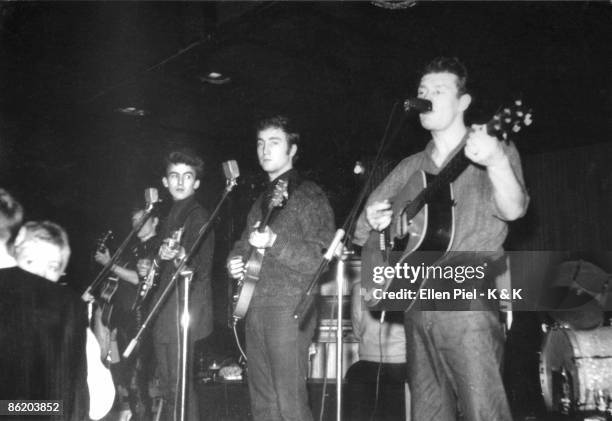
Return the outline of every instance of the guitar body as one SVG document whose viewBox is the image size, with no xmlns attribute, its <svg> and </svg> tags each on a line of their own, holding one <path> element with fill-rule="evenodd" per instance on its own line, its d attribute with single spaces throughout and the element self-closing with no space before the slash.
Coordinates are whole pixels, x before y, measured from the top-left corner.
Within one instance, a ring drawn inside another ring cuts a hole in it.
<svg viewBox="0 0 612 421">
<path fill-rule="evenodd" d="M 248 309 L 255 290 L 255 286 L 259 280 L 259 274 L 263 263 L 264 253 L 264 249 L 253 249 L 249 258 L 245 266 L 246 271 L 244 278 L 237 287 L 237 297 L 233 312 L 233 317 L 240 319 L 246 315 Z"/>
<path fill-rule="evenodd" d="M 139 314 L 143 305 L 152 296 L 151 292 L 157 288 L 161 271 L 162 262 L 159 256 L 157 256 L 152 260 L 150 268 L 144 277 L 139 276 L 139 282 L 137 288 L 136 296 L 131 307 L 132 310 Z M 176 244 L 180 244 L 184 229 L 184 226 L 172 232 L 170 236 L 171 240 Z"/>
<path fill-rule="evenodd" d="M 113 276 L 108 278 L 104 284 L 103 289 L 100 294 L 99 301 L 101 309 L 101 320 L 104 325 L 110 327 L 115 327 L 119 324 L 124 324 L 125 320 L 131 319 L 132 304 L 135 300 L 137 296 L 137 288 L 133 285 L 119 280 L 119 278 Z"/>
<path fill-rule="evenodd" d="M 113 297 L 117 290 L 119 286 L 119 282 L 118 278 L 109 277 L 105 282 L 99 296 L 99 300 L 101 309 L 101 321 L 105 326 L 110 327 L 110 323 L 114 308 Z"/>
<path fill-rule="evenodd" d="M 404 187 L 392 201 L 393 218 L 386 232 L 372 231 L 362 251 L 362 284 L 366 291 L 365 301 L 370 308 L 380 304 L 381 300 L 375 297 L 374 290 L 395 291 L 406 287 L 407 280 L 387 277 L 381 282 L 374 282 L 374 268 L 408 264 L 412 266 L 431 265 L 440 260 L 450 248 L 453 240 L 455 223 L 454 218 L 454 203 L 452 185 L 448 184 L 437 192 L 416 214 L 407 213 L 413 198 L 432 183 L 436 176 L 420 170 L 412 176 Z M 419 288 L 424 279 L 418 279 L 411 283 L 411 288 Z M 411 301 L 404 300 L 407 307 Z"/>
<path fill-rule="evenodd" d="M 398 276 L 395 266 L 399 264 L 402 271 L 406 264 L 412 267 L 436 265 L 446 255 L 453 243 L 455 222 L 452 183 L 471 163 L 463 152 L 470 133 L 469 130 L 460 141 L 454 153 L 436 176 L 421 171 L 414 174 L 392 202 L 393 218 L 389 227 L 383 233 L 372 231 L 362 250 L 362 284 L 365 290 L 365 300 L 369 307 L 381 310 L 382 292 L 400 291 L 403 287 L 413 291 L 419 290 L 425 281 L 420 274 L 411 273 L 422 279 L 406 279 L 410 274 L 403 272 Z M 516 134 L 525 126 L 532 124 L 532 111 L 524 107 L 522 100 L 515 100 L 512 106 L 501 108 L 485 126 L 488 134 L 504 141 L 508 141 L 509 133 Z M 404 311 L 413 301 L 408 299 L 393 300 L 404 305 Z M 385 274 L 380 271 L 392 267 Z"/>
<path fill-rule="evenodd" d="M 132 306 L 133 311 L 139 312 L 143 305 L 151 296 L 151 291 L 157 288 L 160 272 L 160 264 L 157 257 L 153 260 L 150 269 L 146 276 L 140 280 L 137 289 L 136 297 Z"/>
<path fill-rule="evenodd" d="M 259 280 L 259 274 L 262 268 L 265 250 L 251 247 L 248 259 L 245 264 L 245 273 L 242 279 L 237 282 L 233 298 L 233 317 L 235 321 L 244 318 L 247 312 L 257 284 Z M 288 199 L 288 181 L 280 178 L 275 185 L 273 194 L 262 222 L 257 229 L 260 232 L 264 232 L 275 210 L 282 207 Z"/>
</svg>

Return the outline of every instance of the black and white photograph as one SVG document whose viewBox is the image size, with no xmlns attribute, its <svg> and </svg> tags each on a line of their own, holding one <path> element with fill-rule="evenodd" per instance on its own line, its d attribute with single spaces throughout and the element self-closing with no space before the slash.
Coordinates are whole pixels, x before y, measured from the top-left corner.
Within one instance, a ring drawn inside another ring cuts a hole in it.
<svg viewBox="0 0 612 421">
<path fill-rule="evenodd" d="M 406 0 L 296 1 L 5 1 L 0 2 L 0 418 L 9 420 L 208 421 L 612 421 L 612 1 L 468 1 Z"/>
</svg>

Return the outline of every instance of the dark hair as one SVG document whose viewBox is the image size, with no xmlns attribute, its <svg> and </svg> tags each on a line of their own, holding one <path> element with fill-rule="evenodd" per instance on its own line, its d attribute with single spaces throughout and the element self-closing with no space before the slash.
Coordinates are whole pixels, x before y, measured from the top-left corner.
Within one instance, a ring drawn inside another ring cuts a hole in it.
<svg viewBox="0 0 612 421">
<path fill-rule="evenodd" d="M 258 133 L 269 128 L 276 128 L 282 130 L 287 136 L 287 140 L 290 148 L 293 145 L 299 146 L 300 139 L 300 135 L 297 130 L 294 126 L 293 122 L 287 117 L 283 115 L 277 115 L 265 118 L 258 121 L 256 128 Z"/>
<path fill-rule="evenodd" d="M 15 200 L 7 191 L 0 187 L 0 241 L 8 242 L 15 234 L 23 219 L 23 209 L 20 203 Z"/>
<path fill-rule="evenodd" d="M 192 167 L 196 173 L 195 176 L 196 179 L 200 179 L 203 173 L 204 167 L 204 163 L 202 159 L 193 151 L 189 149 L 183 149 L 179 150 L 173 151 L 166 156 L 165 161 L 165 168 L 167 173 L 169 166 L 179 164 L 184 164 Z"/>
<path fill-rule="evenodd" d="M 424 67 L 421 77 L 431 73 L 441 73 L 445 72 L 453 74 L 457 76 L 457 87 L 459 96 L 468 93 L 467 83 L 468 79 L 468 73 L 464 64 L 456 57 L 437 57 Z"/>
</svg>

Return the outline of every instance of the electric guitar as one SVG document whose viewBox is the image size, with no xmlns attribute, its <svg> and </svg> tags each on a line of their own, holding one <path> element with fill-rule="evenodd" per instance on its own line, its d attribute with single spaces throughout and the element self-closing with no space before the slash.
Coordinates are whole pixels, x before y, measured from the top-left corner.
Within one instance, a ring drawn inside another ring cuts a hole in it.
<svg viewBox="0 0 612 421">
<path fill-rule="evenodd" d="M 455 226 L 453 189 L 451 184 L 472 163 L 463 153 L 470 131 L 461 140 L 454 155 L 436 176 L 422 171 L 416 172 L 408 181 L 401 191 L 391 200 L 393 215 L 390 225 L 384 230 L 380 232 L 372 230 L 369 237 L 362 250 L 362 283 L 365 289 L 365 300 L 367 305 L 374 308 L 382 302 L 383 292 L 401 290 L 402 282 L 406 282 L 406 278 L 398 279 L 394 273 L 382 274 L 379 268 L 394 267 L 398 264 L 403 267 L 405 263 L 413 267 L 434 265 L 447 255 L 453 243 Z M 525 109 L 521 101 L 517 99 L 512 106 L 504 108 L 493 117 L 486 125 L 487 134 L 508 142 L 509 132 L 516 133 L 532 122 L 531 110 Z M 427 278 L 420 275 L 419 279 L 410 279 L 410 289 L 419 292 Z M 411 305 L 413 299 L 401 299 L 393 302 L 405 306 L 402 310 Z"/>
<path fill-rule="evenodd" d="M 132 306 L 132 310 L 135 311 L 139 310 L 142 305 L 150 295 L 151 291 L 157 287 L 160 273 L 161 258 L 157 255 L 156 255 L 146 276 L 142 277 L 139 281 L 136 297 Z M 172 233 L 169 240 L 175 244 L 180 244 L 181 238 L 185 227 L 181 227 Z"/>
<path fill-rule="evenodd" d="M 256 284 L 259 280 L 259 274 L 261 270 L 264 257 L 265 249 L 259 249 L 252 246 L 245 267 L 245 273 L 243 278 L 237 282 L 235 293 L 233 297 L 234 301 L 233 318 L 236 320 L 243 318 L 246 314 L 255 289 Z M 276 183 L 270 202 L 267 207 L 267 211 L 263 220 L 257 229 L 260 233 L 264 232 L 275 210 L 284 206 L 288 198 L 288 181 L 283 179 Z"/>
</svg>

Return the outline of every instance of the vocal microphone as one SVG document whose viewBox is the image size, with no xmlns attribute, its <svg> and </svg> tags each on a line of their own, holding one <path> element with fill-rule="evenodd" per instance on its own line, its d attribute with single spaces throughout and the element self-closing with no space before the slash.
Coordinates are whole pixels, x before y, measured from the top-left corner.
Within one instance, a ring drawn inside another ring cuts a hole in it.
<svg viewBox="0 0 612 421">
<path fill-rule="evenodd" d="M 156 188 L 146 188 L 144 191 L 144 195 L 146 208 L 152 210 L 155 205 L 156 204 L 162 201 L 159 197 L 158 189 Z"/>
<path fill-rule="evenodd" d="M 417 98 L 409 98 L 404 101 L 403 105 L 406 112 L 412 111 L 413 110 L 417 111 L 421 113 L 432 111 L 432 105 L 431 101 L 425 99 Z"/>
<path fill-rule="evenodd" d="M 234 160 L 229 160 L 222 163 L 223 171 L 225 176 L 228 181 L 235 181 L 240 175 L 240 173 L 237 162 Z"/>
</svg>

